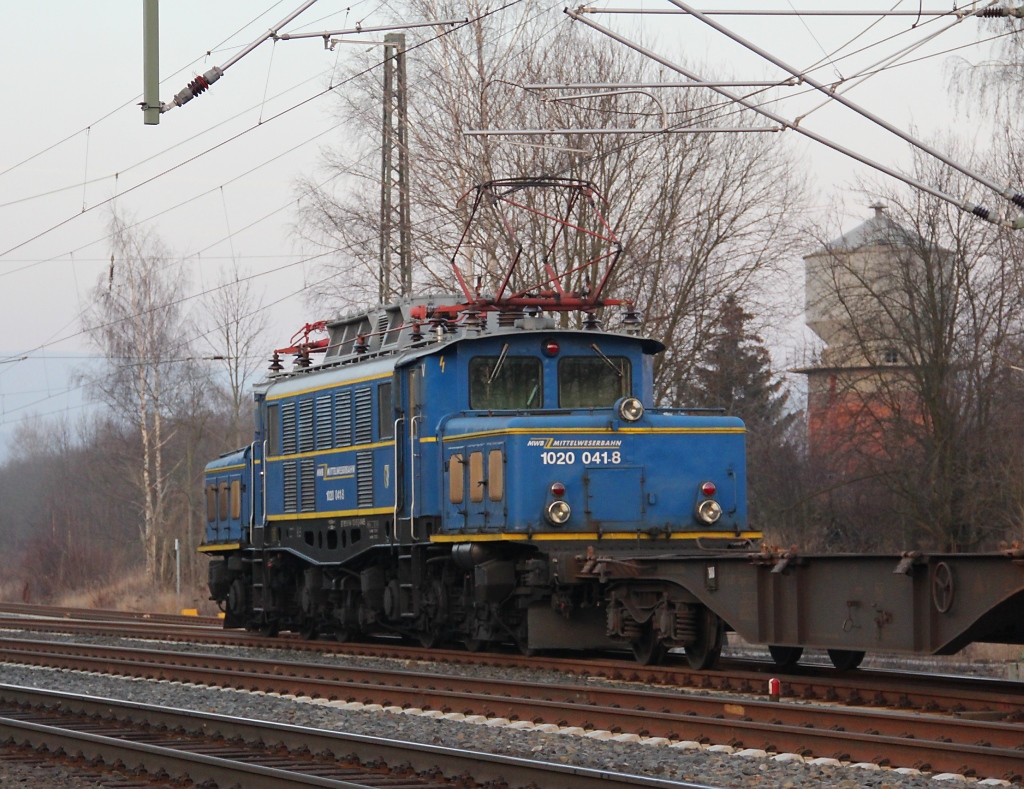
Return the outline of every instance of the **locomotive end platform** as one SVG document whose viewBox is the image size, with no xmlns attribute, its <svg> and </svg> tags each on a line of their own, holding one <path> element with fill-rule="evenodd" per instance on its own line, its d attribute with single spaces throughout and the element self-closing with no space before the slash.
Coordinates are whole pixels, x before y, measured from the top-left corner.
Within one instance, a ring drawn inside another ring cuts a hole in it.
<svg viewBox="0 0 1024 789">
<path fill-rule="evenodd" d="M 899 555 L 828 555 L 769 550 L 747 555 L 655 556 L 629 558 L 593 556 L 577 558 L 579 577 L 589 576 L 608 586 L 627 579 L 685 589 L 747 642 L 784 647 L 809 647 L 849 653 L 882 652 L 913 654 L 953 654 L 972 642 L 1024 644 L 1024 550 L 1016 547 L 993 553 L 950 554 L 910 552 Z"/>
</svg>

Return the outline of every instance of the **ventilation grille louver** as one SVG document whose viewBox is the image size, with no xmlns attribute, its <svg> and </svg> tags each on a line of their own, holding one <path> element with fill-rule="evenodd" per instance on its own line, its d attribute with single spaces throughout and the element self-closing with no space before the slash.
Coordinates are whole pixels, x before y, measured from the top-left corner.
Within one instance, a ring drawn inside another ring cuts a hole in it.
<svg viewBox="0 0 1024 789">
<path fill-rule="evenodd" d="M 294 454 L 296 451 L 296 425 L 295 402 L 287 403 L 281 405 L 281 423 L 282 427 L 281 440 L 282 454 Z"/>
<path fill-rule="evenodd" d="M 314 449 L 314 404 L 312 399 L 307 399 L 300 402 L 299 406 L 298 431 L 298 451 L 301 453 L 312 452 Z"/>
<path fill-rule="evenodd" d="M 298 511 L 297 461 L 286 461 L 282 464 L 283 470 L 283 494 L 284 512 L 289 513 L 294 513 Z"/>
<path fill-rule="evenodd" d="M 374 502 L 373 479 L 373 453 L 369 451 L 357 452 L 356 470 L 357 486 L 357 507 L 366 508 L 372 507 Z"/>
<path fill-rule="evenodd" d="M 336 447 L 346 447 L 352 445 L 352 398 L 350 389 L 335 394 L 335 420 L 336 424 L 335 443 Z"/>
<path fill-rule="evenodd" d="M 332 403 L 331 395 L 327 395 L 316 398 L 316 449 L 322 450 L 331 448 L 333 443 L 332 428 L 333 424 Z"/>
<path fill-rule="evenodd" d="M 312 512 L 316 510 L 315 484 L 315 460 L 311 458 L 301 460 L 300 464 L 301 512 Z"/>
<path fill-rule="evenodd" d="M 372 390 L 369 386 L 355 390 L 355 444 L 371 443 L 372 439 Z"/>
</svg>

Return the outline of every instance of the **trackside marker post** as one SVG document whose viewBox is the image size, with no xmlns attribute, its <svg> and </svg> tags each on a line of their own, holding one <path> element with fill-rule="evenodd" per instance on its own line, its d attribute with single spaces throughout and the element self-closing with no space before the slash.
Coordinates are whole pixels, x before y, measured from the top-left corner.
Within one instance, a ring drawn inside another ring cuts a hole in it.
<svg viewBox="0 0 1024 789">
<path fill-rule="evenodd" d="M 780 700 L 781 690 L 781 681 L 777 678 L 770 678 L 768 681 L 768 693 L 770 701 L 777 702 Z"/>
</svg>

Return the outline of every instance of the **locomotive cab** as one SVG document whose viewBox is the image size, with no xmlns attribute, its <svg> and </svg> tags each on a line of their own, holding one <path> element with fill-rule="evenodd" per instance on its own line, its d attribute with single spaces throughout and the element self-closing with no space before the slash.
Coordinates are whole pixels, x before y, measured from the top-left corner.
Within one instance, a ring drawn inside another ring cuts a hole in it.
<svg viewBox="0 0 1024 789">
<path fill-rule="evenodd" d="M 652 356 L 661 345 L 629 336 L 551 330 L 461 342 L 457 350 L 464 410 L 454 413 L 437 426 L 444 474 L 441 533 L 454 540 L 460 535 L 506 534 L 515 539 L 566 541 L 570 538 L 612 540 L 748 538 L 744 496 L 743 422 L 716 413 L 656 408 L 652 402 Z"/>
</svg>

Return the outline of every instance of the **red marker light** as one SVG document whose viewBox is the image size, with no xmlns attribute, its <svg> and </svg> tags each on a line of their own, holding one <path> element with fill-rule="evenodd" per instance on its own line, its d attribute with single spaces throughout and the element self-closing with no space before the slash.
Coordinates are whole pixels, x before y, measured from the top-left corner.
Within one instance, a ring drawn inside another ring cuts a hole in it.
<svg viewBox="0 0 1024 789">
<path fill-rule="evenodd" d="M 551 485 L 550 490 L 552 495 L 556 497 L 560 497 L 564 496 L 566 490 L 564 484 L 560 482 L 556 482 Z"/>
<path fill-rule="evenodd" d="M 708 481 L 703 483 L 701 487 L 701 493 L 705 496 L 709 497 L 713 496 L 716 492 L 716 485 L 712 482 Z"/>
<path fill-rule="evenodd" d="M 558 342 L 553 339 L 548 339 L 543 342 L 542 350 L 545 355 L 549 357 L 555 357 L 559 352 L 560 348 Z"/>
</svg>

